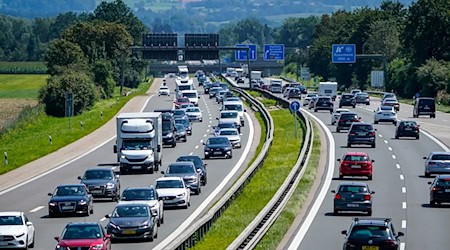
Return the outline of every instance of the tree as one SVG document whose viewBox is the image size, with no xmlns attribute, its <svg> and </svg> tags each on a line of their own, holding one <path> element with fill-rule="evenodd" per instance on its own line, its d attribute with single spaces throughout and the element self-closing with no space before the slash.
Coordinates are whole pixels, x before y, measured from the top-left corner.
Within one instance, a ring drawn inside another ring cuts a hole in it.
<svg viewBox="0 0 450 250">
<path fill-rule="evenodd" d="M 45 63 L 47 67 L 47 70 L 50 75 L 55 75 L 61 72 L 66 68 L 70 67 L 74 67 L 82 69 L 86 69 L 87 65 L 87 60 L 83 52 L 80 47 L 76 44 L 66 40 L 62 39 L 58 39 L 51 42 L 50 46 L 45 56 Z"/>
<path fill-rule="evenodd" d="M 434 58 L 427 60 L 424 64 L 417 69 L 417 79 L 419 83 L 420 83 L 422 87 L 421 91 L 422 95 L 435 97 L 439 91 L 446 90 L 450 82 L 450 63 L 441 60 L 437 60 Z"/>
<path fill-rule="evenodd" d="M 65 13 L 59 14 L 49 28 L 49 40 L 53 39 L 60 38 L 61 34 L 65 29 L 74 24 L 78 22 L 85 21 L 86 21 L 87 17 L 87 16 L 82 14 L 78 15 L 74 12 L 67 12 Z"/>
<path fill-rule="evenodd" d="M 111 98 L 114 92 L 115 82 L 113 78 L 113 70 L 110 62 L 105 60 L 99 60 L 94 63 L 94 64 L 92 68 L 93 77 L 95 85 L 99 86 L 100 90 L 101 98 Z"/>
<path fill-rule="evenodd" d="M 312 16 L 307 18 L 289 18 L 285 19 L 281 27 L 274 30 L 274 34 L 275 42 L 283 44 L 287 47 L 291 47 L 304 48 L 312 43 L 312 38 L 315 28 L 318 23 L 319 19 L 316 17 Z"/>
<path fill-rule="evenodd" d="M 397 23 L 394 19 L 387 19 L 383 20 L 377 20 L 372 23 L 368 32 L 368 38 L 364 45 L 366 51 L 369 53 L 386 55 L 389 60 L 393 59 L 397 54 L 400 46 L 400 34 Z"/>
</svg>

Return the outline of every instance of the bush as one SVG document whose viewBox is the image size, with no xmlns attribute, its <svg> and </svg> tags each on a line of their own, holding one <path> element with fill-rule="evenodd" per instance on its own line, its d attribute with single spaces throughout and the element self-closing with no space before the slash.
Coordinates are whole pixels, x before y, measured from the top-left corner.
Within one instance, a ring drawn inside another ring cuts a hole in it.
<svg viewBox="0 0 450 250">
<path fill-rule="evenodd" d="M 45 110 L 48 115 L 60 117 L 65 117 L 65 93 L 72 92 L 74 96 L 74 115 L 80 114 L 84 110 L 93 106 L 97 96 L 97 92 L 92 79 L 86 72 L 67 69 L 62 74 L 53 76 L 49 78 L 47 83 L 40 91 L 39 98 L 40 102 L 45 104 Z"/>
<path fill-rule="evenodd" d="M 112 96 L 114 92 L 115 82 L 113 78 L 113 72 L 112 67 L 110 62 L 105 60 L 99 60 L 94 63 L 92 71 L 94 76 L 94 81 L 97 86 L 99 86 L 100 91 L 101 95 L 101 98 L 105 98 L 104 99 L 112 97 Z"/>
</svg>

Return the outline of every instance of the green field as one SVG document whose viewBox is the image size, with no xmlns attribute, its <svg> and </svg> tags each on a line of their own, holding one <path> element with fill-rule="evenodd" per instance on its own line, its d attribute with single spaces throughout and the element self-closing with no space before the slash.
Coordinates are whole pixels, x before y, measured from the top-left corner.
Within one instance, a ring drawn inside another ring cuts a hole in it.
<svg viewBox="0 0 450 250">
<path fill-rule="evenodd" d="M 39 90 L 46 82 L 48 75 L 39 75 L 17 74 L 0 74 L 0 98 L 18 98 L 37 99 Z"/>
<path fill-rule="evenodd" d="M 128 6 L 133 10 L 137 9 L 141 4 L 143 1 L 143 5 L 146 10 L 151 10 L 155 12 L 159 12 L 168 10 L 172 8 L 173 7 L 181 7 L 180 1 L 176 1 L 164 0 L 156 1 L 130 0 L 123 0 L 127 6 Z M 104 0 L 96 0 L 97 5 L 104 1 L 106 0 Z M 113 0 L 107 0 L 105 1 L 109 2 L 112 2 Z"/>
<path fill-rule="evenodd" d="M 44 63 L 44 62 L 39 61 L 29 62 L 10 62 L 0 61 L 0 73 L 3 74 L 45 74 L 47 70 L 47 68 Z"/>
</svg>

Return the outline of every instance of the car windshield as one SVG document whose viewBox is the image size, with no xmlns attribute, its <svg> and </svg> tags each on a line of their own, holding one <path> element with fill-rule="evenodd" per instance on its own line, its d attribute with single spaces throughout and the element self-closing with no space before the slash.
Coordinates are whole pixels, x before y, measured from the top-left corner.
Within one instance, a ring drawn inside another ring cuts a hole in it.
<svg viewBox="0 0 450 250">
<path fill-rule="evenodd" d="M 348 238 L 350 240 L 368 240 L 372 238 L 388 238 L 389 236 L 389 230 L 386 226 L 366 225 L 362 225 L 358 226 L 355 226 L 350 234 Z"/>
<path fill-rule="evenodd" d="M 373 129 L 371 125 L 354 125 L 351 130 L 353 131 L 364 132 L 372 131 Z"/>
<path fill-rule="evenodd" d="M 346 161 L 367 161 L 370 159 L 367 156 L 363 155 L 346 155 L 344 159 Z"/>
<path fill-rule="evenodd" d="M 198 94 L 189 92 L 187 93 L 183 93 L 183 97 L 194 98 L 198 97 L 197 96 L 197 95 Z"/>
<path fill-rule="evenodd" d="M 381 106 L 380 109 L 382 111 L 391 111 L 394 109 L 390 106 Z"/>
<path fill-rule="evenodd" d="M 366 97 L 369 95 L 367 93 L 361 92 L 362 93 L 357 93 L 356 96 L 359 97 Z"/>
<path fill-rule="evenodd" d="M 417 123 L 414 121 L 402 121 L 399 126 L 417 126 Z"/>
<path fill-rule="evenodd" d="M 99 226 L 95 225 L 70 225 L 65 228 L 62 234 L 62 239 L 98 239 L 103 237 L 100 229 Z"/>
<path fill-rule="evenodd" d="M 189 99 L 187 98 L 179 98 L 178 97 L 177 102 L 181 103 L 185 103 L 189 102 Z"/>
<path fill-rule="evenodd" d="M 166 86 L 161 86 L 160 89 L 163 90 L 167 90 L 169 88 Z"/>
<path fill-rule="evenodd" d="M 387 103 L 396 103 L 399 102 L 395 99 L 385 99 L 384 102 Z"/>
<path fill-rule="evenodd" d="M 167 173 L 171 174 L 182 173 L 195 173 L 195 169 L 190 165 L 180 164 L 172 164 L 168 166 Z"/>
<path fill-rule="evenodd" d="M 450 154 L 434 154 L 431 159 L 432 160 L 448 161 L 450 161 Z"/>
<path fill-rule="evenodd" d="M 178 124 L 182 124 L 186 126 L 190 125 L 189 124 L 189 121 L 186 119 L 175 119 L 175 123 Z"/>
<path fill-rule="evenodd" d="M 438 179 L 438 181 L 437 181 L 435 186 L 442 187 L 450 187 L 450 179 L 446 179 L 448 178 L 444 179 Z"/>
<path fill-rule="evenodd" d="M 191 85 L 187 84 L 185 85 L 178 85 L 178 90 L 182 91 L 185 90 L 191 90 Z"/>
<path fill-rule="evenodd" d="M 326 102 L 330 102 L 331 99 L 327 98 L 318 98 L 317 102 L 320 103 Z"/>
<path fill-rule="evenodd" d="M 183 132 L 185 129 L 184 125 L 182 124 L 177 124 L 175 125 L 178 132 Z"/>
<path fill-rule="evenodd" d="M 228 143 L 228 139 L 226 138 L 216 137 L 212 137 L 214 138 L 209 138 L 207 142 L 208 145 L 221 144 L 226 144 Z"/>
<path fill-rule="evenodd" d="M 216 130 L 219 130 L 223 128 L 235 128 L 235 125 L 232 123 L 220 123 L 216 128 Z"/>
<path fill-rule="evenodd" d="M 167 131 L 171 130 L 172 126 L 170 120 L 163 120 L 162 125 L 162 129 L 163 131 Z"/>
<path fill-rule="evenodd" d="M 339 192 L 359 193 L 367 193 L 368 191 L 367 187 L 363 186 L 345 185 L 343 185 L 339 187 Z"/>
<path fill-rule="evenodd" d="M 84 176 L 83 178 L 84 180 L 97 179 L 107 179 L 109 180 L 113 178 L 112 172 L 109 170 L 89 170 L 87 171 L 86 171 Z"/>
<path fill-rule="evenodd" d="M 220 135 L 226 136 L 227 135 L 238 135 L 238 131 L 236 130 L 222 130 L 224 131 L 220 131 L 219 134 Z"/>
<path fill-rule="evenodd" d="M 157 189 L 166 188 L 183 188 L 183 184 L 182 181 L 178 180 L 160 180 L 156 182 L 156 187 Z"/>
<path fill-rule="evenodd" d="M 125 201 L 142 200 L 155 200 L 155 193 L 153 189 L 133 189 L 129 190 L 125 190 L 122 194 L 122 198 L 121 199 Z"/>
<path fill-rule="evenodd" d="M 85 195 L 85 191 L 83 187 L 81 186 L 63 186 L 57 188 L 54 194 L 56 196 L 83 196 Z"/>
<path fill-rule="evenodd" d="M 177 162 L 190 162 L 194 163 L 194 164 L 196 167 L 197 168 L 202 165 L 202 162 L 200 158 L 195 156 L 182 156 L 177 159 Z"/>
<path fill-rule="evenodd" d="M 238 114 L 237 112 L 223 112 L 219 115 L 221 115 L 221 118 L 235 118 L 239 115 Z"/>
<path fill-rule="evenodd" d="M 123 142 L 122 149 L 125 150 L 148 150 L 150 147 L 151 149 L 151 141 L 149 140 L 138 140 L 134 139 L 132 140 L 124 140 Z"/>
<path fill-rule="evenodd" d="M 352 99 L 353 97 L 354 96 L 350 94 L 346 94 L 342 96 L 342 99 Z"/>
<path fill-rule="evenodd" d="M 227 110 L 243 111 L 242 105 L 234 104 L 226 104 L 225 106 L 224 104 L 224 109 Z"/>
<path fill-rule="evenodd" d="M 385 94 L 384 97 L 384 99 L 389 98 L 393 98 L 394 97 L 395 98 L 396 97 L 395 94 Z"/>
<path fill-rule="evenodd" d="M 434 106 L 435 104 L 435 103 L 434 99 L 420 99 L 419 101 L 419 105 Z"/>
<path fill-rule="evenodd" d="M 141 205 L 133 205 L 131 206 L 117 206 L 114 210 L 112 214 L 113 219 L 114 218 L 125 217 L 147 217 L 149 216 L 149 212 L 147 206 Z"/>
<path fill-rule="evenodd" d="M 185 111 L 183 110 L 178 109 L 173 111 L 174 116 L 184 116 L 185 115 Z"/>
<path fill-rule="evenodd" d="M 196 112 L 200 112 L 199 108 L 189 108 L 185 110 L 187 111 L 185 112 L 191 113 Z"/>
<path fill-rule="evenodd" d="M 359 117 L 355 114 L 347 114 L 343 113 L 345 114 L 341 114 L 341 119 L 355 119 L 355 120 Z"/>
<path fill-rule="evenodd" d="M 182 109 L 186 109 L 185 108 L 193 106 L 193 104 L 189 104 L 191 103 L 187 104 L 184 104 L 180 105 L 181 110 Z"/>
<path fill-rule="evenodd" d="M 0 216 L 0 226 L 15 225 L 23 225 L 23 221 L 21 216 L 17 215 L 18 216 Z"/>
</svg>

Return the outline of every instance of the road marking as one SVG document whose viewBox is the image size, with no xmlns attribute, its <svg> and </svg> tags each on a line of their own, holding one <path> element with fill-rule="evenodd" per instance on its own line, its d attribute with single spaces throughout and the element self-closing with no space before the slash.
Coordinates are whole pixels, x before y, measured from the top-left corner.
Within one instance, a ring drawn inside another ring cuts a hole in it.
<svg viewBox="0 0 450 250">
<path fill-rule="evenodd" d="M 407 221 L 406 220 L 402 220 L 402 228 L 406 228 Z"/>
<path fill-rule="evenodd" d="M 212 120 L 212 117 L 209 117 L 210 120 Z"/>
<path fill-rule="evenodd" d="M 209 122 L 210 123 L 212 123 L 211 119 Z"/>
<path fill-rule="evenodd" d="M 199 141 L 201 142 L 199 143 L 203 143 L 203 139 Z"/>
<path fill-rule="evenodd" d="M 29 211 L 29 213 L 34 213 L 44 208 L 44 206 L 39 206 Z"/>
<path fill-rule="evenodd" d="M 392 151 L 392 148 L 390 147 L 387 148 L 389 149 L 387 150 Z"/>
<path fill-rule="evenodd" d="M 400 180 L 404 180 L 404 177 L 401 173 L 400 178 Z"/>
<path fill-rule="evenodd" d="M 208 134 L 204 134 L 204 137 L 208 136 L 206 135 Z"/>
<path fill-rule="evenodd" d="M 407 203 L 406 202 L 402 202 L 402 208 L 405 209 L 407 208 Z"/>
<path fill-rule="evenodd" d="M 99 220 L 101 222 L 102 222 L 106 220 L 106 217 L 104 217 Z"/>
<path fill-rule="evenodd" d="M 406 193 L 406 187 L 402 187 L 402 193 Z"/>
<path fill-rule="evenodd" d="M 208 125 L 208 127 L 211 127 L 211 125 Z"/>
<path fill-rule="evenodd" d="M 211 129 L 207 129 L 207 132 L 211 131 L 209 130 Z"/>
<path fill-rule="evenodd" d="M 391 156 L 393 157 L 391 158 L 396 159 L 396 156 L 394 155 Z"/>
<path fill-rule="evenodd" d="M 379 133 L 379 137 L 382 137 L 381 133 L 380 135 Z"/>
<path fill-rule="evenodd" d="M 189 155 L 193 155 L 193 152 L 190 152 Z"/>
<path fill-rule="evenodd" d="M 198 149 L 200 147 L 197 145 L 196 144 L 195 149 Z"/>
<path fill-rule="evenodd" d="M 387 140 L 383 140 L 385 141 L 383 142 L 387 144 L 389 142 Z"/>
<path fill-rule="evenodd" d="M 402 242 L 400 244 L 400 250 L 405 250 L 405 244 L 406 243 Z"/>
<path fill-rule="evenodd" d="M 396 164 L 397 169 L 400 169 L 400 165 L 398 164 Z"/>
<path fill-rule="evenodd" d="M 435 137 L 427 132 L 423 130 L 420 130 L 420 132 L 424 134 L 436 143 L 442 148 L 443 148 L 444 151 L 450 152 L 450 149 L 443 143 Z"/>
</svg>

